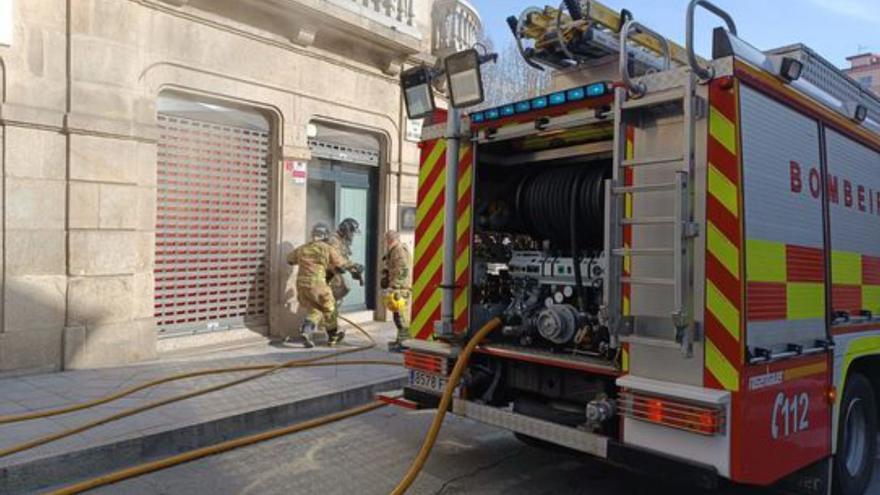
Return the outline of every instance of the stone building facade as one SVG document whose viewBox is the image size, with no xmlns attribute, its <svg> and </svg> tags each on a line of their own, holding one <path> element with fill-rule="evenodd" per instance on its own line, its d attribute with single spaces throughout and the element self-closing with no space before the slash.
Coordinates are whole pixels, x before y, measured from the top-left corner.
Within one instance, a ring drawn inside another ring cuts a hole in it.
<svg viewBox="0 0 880 495">
<path fill-rule="evenodd" d="M 2 282 L 0 342 L 0 373 L 115 365 L 153 358 L 163 347 L 238 338 L 248 333 L 281 333 L 295 325 L 285 253 L 307 238 L 312 181 L 324 180 L 337 208 L 363 213 L 373 233 L 397 227 L 401 207 L 414 205 L 419 149 L 407 136 L 408 127 L 396 77 L 409 63 L 434 63 L 434 52 L 472 41 L 480 19 L 466 0 L 0 0 L 8 6 L 8 34 L 0 49 L 0 123 L 2 131 Z M 361 297 L 380 318 L 373 275 Z M 369 235 L 363 251 L 375 262 L 382 236 Z M 352 178 L 354 186 L 346 186 L 338 177 Z M 366 176 L 364 190 L 355 183 Z M 252 234 L 258 241 L 240 241 Z"/>
</svg>

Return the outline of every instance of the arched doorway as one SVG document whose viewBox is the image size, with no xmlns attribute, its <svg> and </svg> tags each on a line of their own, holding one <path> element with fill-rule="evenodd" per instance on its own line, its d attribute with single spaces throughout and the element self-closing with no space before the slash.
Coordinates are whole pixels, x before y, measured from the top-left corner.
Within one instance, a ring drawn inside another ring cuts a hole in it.
<svg viewBox="0 0 880 495">
<path fill-rule="evenodd" d="M 269 306 L 270 179 L 271 133 L 270 120 L 259 110 L 195 98 L 181 93 L 162 93 L 158 99 L 158 126 L 157 199 L 155 281 L 155 319 L 160 336 L 169 336 L 267 326 Z"/>
<path fill-rule="evenodd" d="M 352 246 L 352 260 L 366 266 L 364 287 L 349 279 L 348 284 L 352 290 L 344 300 L 341 309 L 345 312 L 374 309 L 376 297 L 374 284 L 369 281 L 376 280 L 377 266 L 377 233 L 379 229 L 379 190 L 381 142 L 375 135 L 331 124 L 313 123 L 310 128 L 309 144 L 312 154 L 309 170 L 307 201 L 307 225 L 311 226 L 319 222 L 334 226 L 346 218 L 354 218 L 361 224 L 362 235 L 356 237 Z"/>
</svg>

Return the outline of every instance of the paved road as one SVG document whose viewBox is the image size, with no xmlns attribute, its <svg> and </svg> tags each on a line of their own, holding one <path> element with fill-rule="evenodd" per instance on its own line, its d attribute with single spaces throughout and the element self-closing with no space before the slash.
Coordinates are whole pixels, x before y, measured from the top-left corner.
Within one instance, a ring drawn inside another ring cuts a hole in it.
<svg viewBox="0 0 880 495">
<path fill-rule="evenodd" d="M 91 493 L 153 495 L 184 494 L 224 495 L 241 494 L 272 494 L 385 495 L 394 487 L 420 445 L 433 412 L 411 412 L 389 407 L 332 425 L 191 463 L 102 489 Z M 693 489 L 660 486 L 649 478 L 630 475 L 581 458 L 524 446 L 506 432 L 456 417 L 449 416 L 427 467 L 409 493 L 414 494 L 615 495 L 695 494 Z M 744 495 L 762 493 L 756 490 L 727 489 L 723 495 Z M 876 481 L 872 493 L 880 493 L 880 480 Z"/>
</svg>

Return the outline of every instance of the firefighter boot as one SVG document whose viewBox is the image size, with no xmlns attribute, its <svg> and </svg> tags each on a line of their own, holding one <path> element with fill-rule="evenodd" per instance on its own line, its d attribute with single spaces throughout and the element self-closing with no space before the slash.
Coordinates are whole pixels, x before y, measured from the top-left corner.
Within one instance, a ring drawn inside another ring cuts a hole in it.
<svg viewBox="0 0 880 495">
<path fill-rule="evenodd" d="M 305 348 L 314 348 L 314 343 L 312 339 L 316 331 L 316 327 L 315 323 L 310 321 L 306 320 L 303 324 L 301 328 L 301 337 Z"/>
<path fill-rule="evenodd" d="M 328 338 L 327 342 L 327 346 L 332 347 L 340 343 L 344 339 L 345 333 L 338 328 L 328 328 L 327 331 Z"/>
<path fill-rule="evenodd" d="M 409 337 L 409 331 L 404 324 L 400 312 L 393 312 L 393 318 L 397 331 L 397 335 L 395 340 L 388 343 L 388 352 L 401 353 L 404 351 L 403 341 Z"/>
</svg>

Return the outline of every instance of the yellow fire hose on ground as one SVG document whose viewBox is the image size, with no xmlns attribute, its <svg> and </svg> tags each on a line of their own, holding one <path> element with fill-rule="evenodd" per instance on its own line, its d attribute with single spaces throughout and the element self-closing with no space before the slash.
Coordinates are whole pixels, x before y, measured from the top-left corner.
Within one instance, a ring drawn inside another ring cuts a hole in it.
<svg viewBox="0 0 880 495">
<path fill-rule="evenodd" d="M 72 495 L 164 469 L 209 456 L 324 425 L 375 410 L 385 405 L 381 402 L 374 402 L 359 407 L 278 429 L 229 441 L 140 465 L 118 471 L 53 491 L 49 495 Z M 472 337 L 459 356 L 447 383 L 436 413 L 418 455 L 401 481 L 392 492 L 392 495 L 402 495 L 407 491 L 423 468 L 435 443 L 447 411 L 452 401 L 454 392 L 469 361 L 471 355 L 482 340 L 501 325 L 501 321 L 496 318 L 487 323 Z M 361 328 L 349 321 L 350 323 L 363 332 Z M 362 363 L 375 363 L 370 360 Z M 329 365 L 336 363 L 323 363 Z"/>
<path fill-rule="evenodd" d="M 375 410 L 388 404 L 379 401 L 375 401 L 365 405 L 282 428 L 194 450 L 181 454 L 125 469 L 78 483 L 51 492 L 47 495 L 74 495 L 90 490 L 192 461 L 272 439 L 282 436 L 310 429 Z"/>
<path fill-rule="evenodd" d="M 370 344 L 302 360 L 295 360 L 280 364 L 250 365 L 210 369 L 173 375 L 138 385 L 104 397 L 81 403 L 50 410 L 37 411 L 14 415 L 0 416 L 0 425 L 36 419 L 46 418 L 78 411 L 106 404 L 144 390 L 164 384 L 186 379 L 226 373 L 265 370 L 269 372 L 249 379 L 254 379 L 284 368 L 292 368 L 329 359 L 343 355 L 371 349 L 376 347 L 375 341 L 361 326 L 356 324 L 345 317 L 339 316 L 339 319 L 351 325 L 368 339 Z"/>
<path fill-rule="evenodd" d="M 479 344 L 493 331 L 500 327 L 503 322 L 498 318 L 494 318 L 484 325 L 469 341 L 457 359 L 442 396 L 432 423 L 427 433 L 420 450 L 404 477 L 391 493 L 391 495 L 404 495 L 423 468 L 435 443 L 446 414 L 452 402 L 454 392 L 469 361 L 471 355 Z"/>
<path fill-rule="evenodd" d="M 0 450 L 0 458 L 27 450 L 86 431 L 95 427 L 166 405 L 224 389 L 263 377 L 282 369 L 314 366 L 323 361 L 354 353 L 365 351 L 376 347 L 376 342 L 362 327 L 347 319 L 340 317 L 340 319 L 350 324 L 366 337 L 370 341 L 367 345 L 341 350 L 310 358 L 293 360 L 279 364 L 267 365 L 256 365 L 217 369 L 181 374 L 153 381 L 113 395 L 85 403 L 52 410 L 4 418 L 6 423 L 53 416 L 87 408 L 107 403 L 138 391 L 173 381 L 198 376 L 263 369 L 258 373 L 217 385 L 166 398 L 95 420 L 70 429 L 35 439 L 24 443 Z M 393 361 L 379 361 L 371 362 L 359 361 L 358 364 L 401 364 Z M 327 367 L 338 363 L 326 363 Z"/>
</svg>

